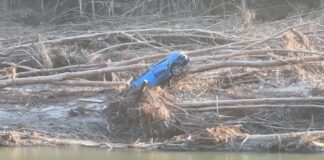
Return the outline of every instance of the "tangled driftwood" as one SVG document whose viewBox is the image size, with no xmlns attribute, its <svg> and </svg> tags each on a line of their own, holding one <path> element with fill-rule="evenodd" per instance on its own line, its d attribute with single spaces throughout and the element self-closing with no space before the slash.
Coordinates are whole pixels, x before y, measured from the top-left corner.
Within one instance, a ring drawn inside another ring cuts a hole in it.
<svg viewBox="0 0 324 160">
<path fill-rule="evenodd" d="M 313 32 L 306 34 L 308 30 L 316 28 L 319 32 L 322 26 L 314 23 L 308 23 L 290 27 L 266 37 L 257 39 L 248 37 L 242 38 L 230 32 L 219 32 L 201 29 L 151 28 L 147 29 L 119 30 L 104 32 L 94 32 L 87 34 L 48 38 L 44 37 L 32 38 L 26 43 L 15 45 L 8 45 L 0 49 L 0 88 L 5 90 L 26 85 L 50 84 L 67 86 L 71 87 L 110 88 L 122 86 L 124 90 L 118 95 L 111 96 L 104 111 L 107 121 L 107 134 L 112 137 L 143 138 L 168 139 L 166 143 L 124 145 L 120 148 L 137 147 L 141 148 L 150 147 L 165 149 L 192 150 L 242 150 L 246 151 L 255 150 L 297 150 L 304 147 L 308 149 L 316 147 L 322 147 L 322 131 L 312 131 L 322 128 L 322 112 L 324 100 L 321 85 L 324 72 L 323 68 L 324 54 L 314 40 L 320 37 Z M 191 59 L 187 74 L 182 77 L 173 78 L 170 83 L 160 87 L 147 88 L 139 91 L 129 91 L 127 87 L 127 81 L 136 74 L 141 73 L 157 60 L 165 57 L 167 53 L 174 50 L 183 50 Z M 55 141 L 59 145 L 77 145 L 93 147 L 119 148 L 118 144 L 83 141 L 71 141 L 40 136 L 31 138 L 48 143 Z M 28 143 L 23 139 L 32 135 L 18 132 L 1 135 L 0 144 L 8 146 L 23 145 Z M 14 67 L 17 72 L 14 76 L 7 71 L 7 67 Z M 293 91 L 286 93 L 280 89 L 291 85 Z M 297 87 L 304 89 L 301 94 L 293 94 Z M 115 77 L 108 80 L 102 77 L 114 73 Z M 72 117 L 79 115 L 75 110 L 71 110 Z M 250 23 L 251 15 L 247 15 L 246 23 Z M 9 103 L 6 98 L 2 98 L 0 102 Z M 89 60 L 80 60 L 80 58 L 88 56 Z M 67 63 L 55 64 L 60 60 Z M 92 81 L 89 77 L 97 80 Z M 11 44 L 9 40 L 6 44 Z M 243 85 L 245 90 L 241 89 Z"/>
</svg>

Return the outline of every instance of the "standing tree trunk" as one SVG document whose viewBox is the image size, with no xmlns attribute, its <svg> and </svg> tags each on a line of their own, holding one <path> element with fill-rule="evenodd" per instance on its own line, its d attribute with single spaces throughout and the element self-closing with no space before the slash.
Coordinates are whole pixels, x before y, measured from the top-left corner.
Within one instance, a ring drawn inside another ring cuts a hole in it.
<svg viewBox="0 0 324 160">
<path fill-rule="evenodd" d="M 41 0 L 41 14 L 43 17 L 44 13 L 44 0 Z"/>
<path fill-rule="evenodd" d="M 81 18 L 83 15 L 83 11 L 82 0 L 79 0 L 79 11 Z"/>
<path fill-rule="evenodd" d="M 241 0 L 241 6 L 243 11 L 246 11 L 246 0 Z"/>
<path fill-rule="evenodd" d="M 115 13 L 114 8 L 114 0 L 110 0 L 109 7 L 109 14 L 107 15 L 111 16 L 114 16 Z"/>
<path fill-rule="evenodd" d="M 324 8 L 324 0 L 320 0 L 320 7 L 322 11 Z M 324 17 L 322 14 L 320 18 L 320 23 L 323 24 L 324 22 Z"/>
<path fill-rule="evenodd" d="M 92 18 L 95 19 L 95 9 L 94 0 L 91 1 L 92 9 Z"/>
<path fill-rule="evenodd" d="M 8 4 L 9 4 L 8 1 L 9 0 L 1 0 L 0 2 L 0 6 L 2 6 L 2 9 L 5 13 L 6 9 L 7 11 L 9 6 Z"/>
</svg>

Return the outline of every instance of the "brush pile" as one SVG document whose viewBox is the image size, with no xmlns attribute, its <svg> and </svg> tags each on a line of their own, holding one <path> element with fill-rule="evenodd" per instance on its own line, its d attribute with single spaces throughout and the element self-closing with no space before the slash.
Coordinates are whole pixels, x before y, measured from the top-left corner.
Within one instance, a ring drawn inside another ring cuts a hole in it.
<svg viewBox="0 0 324 160">
<path fill-rule="evenodd" d="M 159 17 L 119 18 L 88 23 L 41 28 L 41 32 L 26 27 L 8 28 L 0 31 L 0 73 L 0 101 L 2 105 L 44 103 L 52 97 L 84 96 L 87 92 L 110 91 L 105 100 L 106 107 L 103 111 L 107 123 L 107 135 L 111 138 L 127 138 L 135 139 L 139 137 L 146 140 L 153 138 L 157 141 L 168 140 L 159 146 L 163 150 L 181 150 L 282 151 L 293 151 L 298 150 L 323 151 L 324 98 L 323 77 L 324 77 L 323 26 L 318 23 L 320 15 L 305 16 L 303 22 L 297 17 L 280 21 L 252 24 L 254 15 L 247 18 L 236 15 L 227 19 L 212 17 L 188 18 L 184 19 Z M 175 50 L 183 50 L 190 58 L 189 70 L 185 76 L 172 79 L 169 86 L 158 86 L 137 91 L 129 91 L 126 82 L 134 76 L 144 71 L 153 63 Z M 1 135 L 0 144 L 19 143 L 20 138 L 11 132 Z M 52 89 L 45 93 L 33 93 L 28 86 L 36 87 L 46 83 Z M 90 115 L 86 111 L 70 110 L 70 114 L 76 117 Z M 234 25 L 229 23 L 236 19 L 240 20 Z M 15 32 L 11 36 L 4 32 Z"/>
</svg>

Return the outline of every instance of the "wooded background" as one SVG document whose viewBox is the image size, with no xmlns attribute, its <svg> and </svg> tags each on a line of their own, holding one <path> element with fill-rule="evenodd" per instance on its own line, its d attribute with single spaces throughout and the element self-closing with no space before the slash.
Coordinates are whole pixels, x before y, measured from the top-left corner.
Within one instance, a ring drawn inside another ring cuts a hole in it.
<svg viewBox="0 0 324 160">
<path fill-rule="evenodd" d="M 111 16 L 132 16 L 155 15 L 190 16 L 202 16 L 211 15 L 226 16 L 246 8 L 254 10 L 258 19 L 280 19 L 288 16 L 289 12 L 300 13 L 308 12 L 314 10 L 319 10 L 321 5 L 321 0 L 311 0 L 307 1 L 303 0 L 0 0 L 2 16 L 14 12 L 20 15 L 24 15 L 25 19 L 29 19 L 35 25 L 39 24 L 41 21 L 46 22 L 64 23 L 78 20 L 89 20 L 89 18 L 103 18 Z"/>
</svg>

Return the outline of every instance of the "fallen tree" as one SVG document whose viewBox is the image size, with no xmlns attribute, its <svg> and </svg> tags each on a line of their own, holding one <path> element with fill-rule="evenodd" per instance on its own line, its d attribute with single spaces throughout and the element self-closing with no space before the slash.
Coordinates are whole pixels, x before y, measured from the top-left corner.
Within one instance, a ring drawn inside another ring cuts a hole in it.
<svg viewBox="0 0 324 160">
<path fill-rule="evenodd" d="M 84 77 L 100 74 L 114 72 L 136 69 L 142 69 L 147 67 L 147 65 L 143 64 L 138 64 L 134 65 L 118 67 L 111 67 L 94 70 L 75 72 L 67 73 L 55 74 L 57 75 L 41 76 L 33 77 L 21 78 L 5 80 L 1 80 L 0 83 L 0 87 L 16 86 L 21 85 L 33 84 L 46 83 L 53 83 L 69 79 Z"/>
<path fill-rule="evenodd" d="M 65 28 L 63 33 L 49 31 L 47 39 L 38 34 L 2 41 L 5 47 L 1 48 L 0 67 L 0 100 L 3 108 L 0 113 L 19 110 L 19 106 L 30 113 L 35 117 L 41 117 L 46 113 L 48 122 L 35 127 L 37 132 L 44 130 L 45 135 L 40 138 L 30 133 L 22 132 L 7 135 L 8 131 L 16 131 L 21 125 L 9 123 L 7 114 L 0 116 L 3 124 L 0 129 L 5 131 L 1 138 L 0 145 L 12 146 L 27 145 L 28 140 L 35 140 L 43 144 L 62 145 L 66 146 L 73 145 L 88 147 L 123 148 L 144 148 L 149 147 L 163 149 L 187 150 L 274 151 L 292 151 L 307 147 L 319 149 L 322 144 L 322 131 L 317 132 L 313 130 L 322 130 L 323 118 L 322 112 L 324 100 L 320 83 L 323 81 L 323 57 L 321 36 L 322 26 L 313 23 L 301 24 L 299 20 L 291 24 L 298 24 L 287 28 L 279 22 L 271 25 L 240 29 L 234 32 L 225 30 L 221 32 L 210 30 L 214 23 L 199 29 L 184 29 L 170 28 L 170 21 L 162 21 L 158 24 L 150 23 L 141 27 L 129 25 L 125 25 L 119 21 L 98 22 L 100 31 L 89 29 L 98 25 L 90 23 L 61 26 Z M 174 77 L 161 86 L 144 87 L 138 92 L 128 88 L 126 81 L 134 77 L 159 59 L 164 58 L 169 52 L 181 50 L 190 57 L 188 74 L 178 77 Z M 75 133 L 77 138 L 83 139 L 88 138 L 92 141 L 82 141 L 66 138 L 56 138 L 48 131 L 63 132 L 70 137 Z M 104 142 L 100 140 L 115 138 L 126 139 L 133 144 L 117 144 Z M 167 139 L 162 143 L 150 144 L 138 142 L 152 140 Z M 138 26 L 138 19 L 127 19 L 127 24 L 133 23 Z M 214 18 L 206 17 L 204 23 L 215 22 Z M 83 126 L 85 122 L 94 117 L 99 119 L 92 119 L 88 126 Z M 18 113 L 10 118 L 25 117 Z M 55 120 L 56 113 L 65 114 Z M 187 21 L 180 28 L 184 28 L 191 22 Z M 96 142 L 90 139 L 97 136 Z M 53 84 L 51 85 L 32 85 L 34 84 Z M 311 137 L 306 136 L 309 129 Z M 68 127 L 61 127 L 62 122 Z M 232 25 L 228 28 L 240 27 Z M 196 25 L 201 25 L 200 19 Z M 58 107 L 52 107 L 56 102 Z M 82 120 L 79 125 L 76 120 Z M 64 117 L 67 121 L 60 121 Z M 25 131 L 24 127 L 18 131 Z M 107 27 L 106 23 L 113 24 Z M 41 108 L 41 113 L 36 113 Z"/>
<path fill-rule="evenodd" d="M 213 150 L 222 151 L 247 151 L 285 152 L 295 152 L 299 151 L 318 152 L 322 151 L 323 148 L 322 137 L 324 133 L 323 131 L 308 131 L 304 132 L 295 132 L 279 134 L 253 135 L 231 135 L 230 133 L 224 134 L 229 136 L 226 143 L 222 142 L 217 143 L 213 142 L 214 138 L 210 135 L 207 137 L 201 137 L 196 139 L 190 140 L 186 140 L 178 142 L 169 143 L 161 145 L 161 148 L 165 150 L 200 150 L 215 151 Z M 205 143 L 204 141 L 209 141 L 209 143 Z"/>
<path fill-rule="evenodd" d="M 191 70 L 190 69 L 190 73 L 194 73 L 203 72 L 215 69 L 229 67 L 249 67 L 253 68 L 268 67 L 274 67 L 278 66 L 289 65 L 302 64 L 306 62 L 316 62 L 323 61 L 324 59 L 324 57 L 320 56 L 313 56 L 311 57 L 306 57 L 302 59 L 293 59 L 281 60 L 267 61 L 269 62 L 261 61 L 230 61 L 218 62 L 211 64 L 210 64 L 195 68 Z"/>
<path fill-rule="evenodd" d="M 126 71 L 132 69 L 138 69 L 145 68 L 149 65 L 144 64 L 140 64 L 125 66 L 124 65 L 133 63 L 135 61 L 139 61 L 138 59 L 134 59 L 127 62 L 123 62 L 109 67 L 100 69 L 85 71 L 66 73 L 56 74 L 48 76 L 43 76 L 23 78 L 19 78 L 12 80 L 0 80 L 0 87 L 5 87 L 15 85 L 19 85 L 43 83 L 47 83 L 69 79 L 77 78 L 95 75 L 106 73 Z M 314 62 L 323 61 L 324 57 L 320 56 L 314 56 L 310 57 L 306 57 L 302 59 L 289 59 L 285 60 L 263 61 L 230 61 L 218 62 L 202 66 L 198 66 L 190 70 L 189 73 L 194 73 L 203 72 L 215 69 L 230 67 L 248 67 L 252 68 L 269 67 L 273 67 L 287 65 L 291 65 L 302 64 L 308 62 Z M 42 70 L 42 72 L 47 72 L 55 70 L 62 70 L 60 69 L 51 69 L 49 70 Z M 151 57 L 155 57 L 153 58 L 161 57 L 161 55 L 157 55 Z M 144 58 L 138 58 L 142 60 Z M 68 68 L 67 66 L 63 69 Z"/>
<path fill-rule="evenodd" d="M 289 98 L 269 98 L 249 99 L 229 100 L 208 101 L 198 102 L 191 102 L 177 103 L 176 105 L 180 107 L 187 108 L 196 108 L 212 106 L 217 106 L 215 105 L 221 106 L 234 105 L 238 105 L 265 104 L 269 104 L 288 103 L 295 103 L 299 104 L 304 103 L 313 103 L 313 104 L 318 102 L 319 103 L 324 102 L 324 97 L 291 97 Z"/>
</svg>

